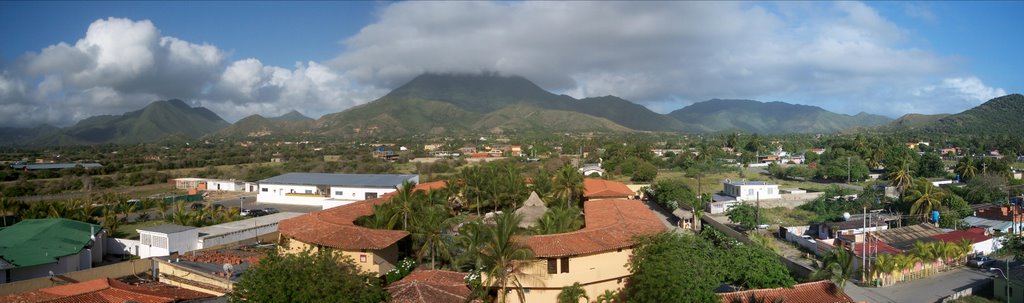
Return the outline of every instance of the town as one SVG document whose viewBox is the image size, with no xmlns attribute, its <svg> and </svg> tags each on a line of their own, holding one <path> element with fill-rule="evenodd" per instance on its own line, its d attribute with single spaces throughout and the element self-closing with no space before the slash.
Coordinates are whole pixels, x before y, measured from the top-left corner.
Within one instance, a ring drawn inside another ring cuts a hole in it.
<svg viewBox="0 0 1024 303">
<path fill-rule="evenodd" d="M 655 135 L 628 138 L 587 133 L 558 135 L 561 140 L 495 137 L 342 144 L 239 141 L 236 148 L 274 150 L 255 163 L 159 171 L 149 185 L 105 181 L 110 159 L 126 157 L 116 150 L 87 162 L 56 163 L 57 157 L 13 160 L 4 170 L 16 180 L 5 184 L 0 254 L 3 259 L 3 302 L 33 302 L 117 292 L 140 298 L 156 294 L 168 302 L 240 299 L 275 302 L 317 289 L 279 289 L 321 284 L 343 294 L 359 293 L 358 301 L 431 302 L 499 301 L 504 302 L 563 302 L 584 299 L 606 302 L 639 297 L 659 298 L 666 287 L 725 302 L 784 298 L 788 302 L 885 302 L 930 301 L 988 292 L 997 301 L 1015 296 L 999 290 L 1018 282 L 1015 258 L 1022 250 L 1015 242 L 1024 223 L 1021 171 L 1024 158 L 1004 156 L 999 150 L 915 141 L 903 144 L 864 136 L 782 137 L 734 134 L 706 137 L 675 136 L 670 142 Z M 107 189 L 65 191 L 63 195 L 21 195 L 12 189 L 70 180 L 86 183 L 116 183 Z M 184 149 L 196 153 L 224 148 L 219 144 L 183 145 L 129 156 L 171 162 Z M 356 161 L 374 166 L 364 173 L 333 173 Z M 321 268 L 313 264 L 325 255 L 342 267 Z M 311 279 L 315 275 L 338 276 L 334 283 Z M 349 280 L 372 286 L 352 288 Z"/>
</svg>

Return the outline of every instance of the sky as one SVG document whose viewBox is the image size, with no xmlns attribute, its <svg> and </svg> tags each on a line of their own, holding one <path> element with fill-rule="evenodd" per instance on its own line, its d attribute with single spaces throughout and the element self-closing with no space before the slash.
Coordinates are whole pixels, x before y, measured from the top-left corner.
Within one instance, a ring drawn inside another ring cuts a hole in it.
<svg viewBox="0 0 1024 303">
<path fill-rule="evenodd" d="M 909 113 L 957 113 L 996 97 L 1024 91 L 1024 55 L 1024 1 L 920 2 L 681 2 L 476 2 L 470 1 L 414 2 L 45 2 L 0 2 L 0 127 L 29 127 L 45 124 L 68 126 L 93 115 L 116 114 L 139 109 L 153 101 L 173 98 L 209 108 L 230 122 L 254 114 L 278 116 L 294 109 L 314 118 L 374 100 L 421 73 L 495 73 L 524 76 L 550 91 L 579 98 L 615 95 L 664 113 L 713 98 L 776 101 L 812 105 L 848 115 L 863 112 L 896 117 Z"/>
</svg>

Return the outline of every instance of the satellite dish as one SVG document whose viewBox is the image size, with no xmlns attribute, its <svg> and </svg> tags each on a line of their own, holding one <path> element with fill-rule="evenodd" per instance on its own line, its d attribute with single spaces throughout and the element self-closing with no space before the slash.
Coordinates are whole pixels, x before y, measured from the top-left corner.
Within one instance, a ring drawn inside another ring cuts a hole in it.
<svg viewBox="0 0 1024 303">
<path fill-rule="evenodd" d="M 843 215 L 844 221 L 847 220 L 849 220 L 851 216 L 849 212 L 844 212 Z"/>
<path fill-rule="evenodd" d="M 226 263 L 224 264 L 223 265 L 223 270 L 228 273 L 233 272 L 233 265 L 231 264 Z"/>
</svg>

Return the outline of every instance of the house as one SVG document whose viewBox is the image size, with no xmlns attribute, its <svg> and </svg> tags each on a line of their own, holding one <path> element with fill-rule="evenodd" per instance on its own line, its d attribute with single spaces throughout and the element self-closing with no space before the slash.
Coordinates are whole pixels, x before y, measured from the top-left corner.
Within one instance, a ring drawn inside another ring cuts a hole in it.
<svg viewBox="0 0 1024 303">
<path fill-rule="evenodd" d="M 674 209 L 671 213 L 680 220 L 677 223 L 678 227 L 685 229 L 696 229 L 695 218 L 694 213 L 690 210 L 679 208 Z"/>
<path fill-rule="evenodd" d="M 851 219 L 837 222 L 826 222 L 817 224 L 818 233 L 816 238 L 825 239 L 839 238 L 842 235 L 858 235 L 867 232 L 874 232 L 888 229 L 888 224 L 882 218 L 873 218 L 866 220 L 862 217 L 855 219 L 852 216 Z"/>
<path fill-rule="evenodd" d="M 139 236 L 139 243 L 134 249 L 133 255 L 137 255 L 141 258 L 146 258 L 156 256 L 166 256 L 188 252 L 196 249 L 196 244 L 198 237 L 198 231 L 195 227 L 172 224 L 157 225 L 159 226 L 146 227 L 137 229 Z"/>
<path fill-rule="evenodd" d="M 157 282 L 127 283 L 114 279 L 104 278 L 44 288 L 32 291 L 0 296 L 0 302 L 19 303 L 70 302 L 116 303 L 129 302 L 149 302 L 156 303 L 193 302 L 202 299 L 209 299 L 215 296 L 205 293 L 177 287 Z"/>
<path fill-rule="evenodd" d="M 522 151 L 522 146 L 518 145 L 512 145 L 510 149 L 510 155 L 514 157 L 519 157 L 524 155 Z"/>
<path fill-rule="evenodd" d="M 971 253 L 986 255 L 990 254 L 999 248 L 999 243 L 992 237 L 986 234 L 986 230 L 982 228 L 970 228 L 966 230 L 957 230 L 944 234 L 932 236 L 936 240 L 954 243 L 959 243 L 964 240 L 971 241 L 973 249 Z"/>
<path fill-rule="evenodd" d="M 359 174 L 302 173 L 288 173 L 260 181 L 257 201 L 261 203 L 273 203 L 322 206 L 324 209 L 367 199 L 373 199 L 395 191 L 404 181 L 417 182 L 420 178 L 416 175 Z"/>
<path fill-rule="evenodd" d="M 991 232 L 999 231 L 1002 232 L 1019 232 L 1024 230 L 1024 208 L 1017 205 L 1010 206 L 994 205 L 989 205 L 986 207 L 975 208 L 973 216 L 967 216 L 964 220 L 969 226 L 983 228 Z"/>
<path fill-rule="evenodd" d="M 818 281 L 798 284 L 791 288 L 756 289 L 734 292 L 720 294 L 722 303 L 745 303 L 768 302 L 805 303 L 819 303 L 823 302 L 836 303 L 849 303 L 856 302 L 829 280 Z M 749 298 L 756 298 L 757 301 L 750 301 Z"/>
<path fill-rule="evenodd" d="M 828 150 L 825 148 L 814 148 L 809 151 L 812 152 L 816 154 L 820 155 L 826 152 Z"/>
<path fill-rule="evenodd" d="M 997 220 L 990 219 L 973 216 L 968 216 L 962 220 L 969 226 L 984 229 L 987 233 L 1004 232 L 1011 232 L 1015 225 L 1018 230 L 1024 230 L 1024 222 L 1019 222 L 1015 223 L 1011 221 Z"/>
<path fill-rule="evenodd" d="M 635 192 L 629 189 L 624 183 L 594 178 L 584 178 L 583 183 L 583 196 L 585 200 L 610 199 L 628 199 L 635 195 Z"/>
<path fill-rule="evenodd" d="M 946 233 L 932 224 L 925 223 L 920 224 L 891 229 L 883 230 L 871 233 L 872 236 L 878 240 L 886 243 L 898 249 L 904 250 L 908 250 L 913 247 L 914 243 L 919 242 L 932 242 L 937 241 L 932 237 Z"/>
<path fill-rule="evenodd" d="M 480 300 L 468 301 L 472 291 L 465 282 L 468 273 L 439 270 L 416 270 L 400 280 L 389 285 L 386 288 L 390 295 L 388 303 L 420 303 L 424 302 L 439 303 L 453 303 L 480 302 Z"/>
<path fill-rule="evenodd" d="M 562 288 L 579 282 L 587 294 L 600 294 L 607 290 L 615 290 L 623 288 L 630 274 L 626 266 L 631 255 L 636 236 L 651 235 L 667 230 L 662 222 L 640 200 L 604 199 L 584 201 L 585 228 L 566 233 L 522 237 L 522 241 L 533 253 L 533 260 L 522 262 L 515 272 L 525 294 L 525 302 L 554 302 Z M 518 302 L 518 296 L 511 295 L 507 297 L 510 302 Z"/>
<path fill-rule="evenodd" d="M 68 219 L 52 218 L 50 219 L 27 219 L 0 230 L 0 283 L 5 283 L 47 276 L 53 274 L 57 275 L 90 268 L 95 264 L 101 262 L 105 252 L 106 232 L 98 225 Z"/>
<path fill-rule="evenodd" d="M 395 267 L 398 261 L 398 242 L 409 236 L 409 232 L 398 230 L 387 230 L 367 228 L 353 224 L 357 218 L 374 214 L 374 206 L 389 202 L 395 194 L 388 194 L 381 197 L 360 201 L 306 214 L 282 221 L 279 226 L 281 248 L 285 251 L 293 253 L 309 250 L 331 249 L 351 258 L 362 271 L 382 276 Z"/>
<path fill-rule="evenodd" d="M 1009 270 L 1009 273 L 998 271 L 992 276 L 993 282 L 993 288 L 992 293 L 995 301 L 1002 302 L 1020 302 L 1024 301 L 1024 268 L 1018 267 Z M 1010 289 L 1006 289 L 1008 285 Z"/>
<path fill-rule="evenodd" d="M 445 146 L 447 144 L 437 143 L 433 143 L 431 144 L 425 144 L 423 148 L 424 151 L 428 152 L 433 151 Z"/>
<path fill-rule="evenodd" d="M 781 193 L 779 190 L 779 185 L 761 181 L 732 181 L 726 180 L 724 183 L 723 193 L 730 196 L 735 197 L 737 201 L 742 202 L 747 201 L 775 199 L 781 199 Z"/>
<path fill-rule="evenodd" d="M 705 211 L 710 214 L 721 214 L 729 211 L 732 207 L 741 203 L 734 197 L 726 195 L 719 194 L 715 193 L 717 194 L 712 194 L 712 201 L 707 204 L 705 208 Z"/>
<path fill-rule="evenodd" d="M 523 206 L 515 210 L 515 214 L 520 216 L 522 218 L 519 224 L 519 228 L 530 228 L 536 226 L 538 222 L 541 218 L 548 210 L 544 202 L 539 197 L 535 191 L 530 193 L 530 197 L 523 203 Z"/>
<path fill-rule="evenodd" d="M 200 190 L 206 190 L 206 183 L 207 179 L 201 178 L 176 178 L 169 181 L 174 184 L 176 189 L 187 190 L 191 190 L 195 189 Z"/>
<path fill-rule="evenodd" d="M 604 176 L 605 172 L 601 167 L 601 163 L 591 163 L 589 164 L 585 164 L 580 168 L 578 170 L 582 175 L 587 176 L 591 176 L 595 174 L 599 177 Z"/>
</svg>

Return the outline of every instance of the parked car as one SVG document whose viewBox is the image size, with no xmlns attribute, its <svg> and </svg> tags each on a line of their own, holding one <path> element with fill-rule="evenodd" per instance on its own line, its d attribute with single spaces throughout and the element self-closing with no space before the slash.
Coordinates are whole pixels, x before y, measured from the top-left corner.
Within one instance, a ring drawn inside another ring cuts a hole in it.
<svg viewBox="0 0 1024 303">
<path fill-rule="evenodd" d="M 268 213 L 262 209 L 250 209 L 248 210 L 243 210 L 242 213 L 243 216 L 252 217 L 257 217 L 267 215 Z"/>
<path fill-rule="evenodd" d="M 979 268 L 984 268 L 988 266 L 988 264 L 992 263 L 994 260 L 986 256 L 977 256 L 972 258 L 968 261 L 968 265 Z"/>
<path fill-rule="evenodd" d="M 268 214 L 273 214 L 281 212 L 278 209 L 274 208 L 263 208 L 262 210 Z"/>
</svg>

